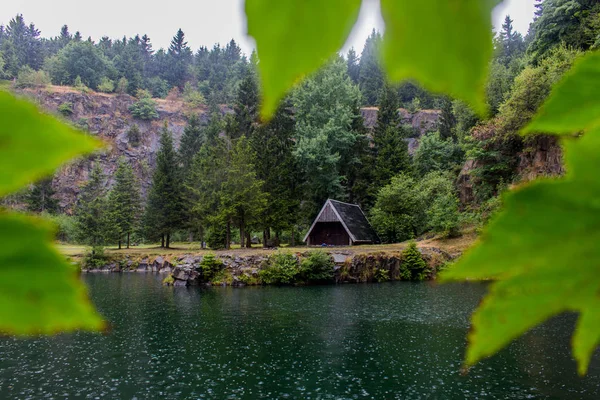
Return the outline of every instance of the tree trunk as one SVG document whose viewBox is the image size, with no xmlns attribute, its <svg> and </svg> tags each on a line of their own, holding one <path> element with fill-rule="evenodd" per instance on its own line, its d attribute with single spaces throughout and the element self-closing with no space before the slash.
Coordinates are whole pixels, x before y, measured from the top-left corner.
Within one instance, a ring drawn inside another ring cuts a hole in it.
<svg viewBox="0 0 600 400">
<path fill-rule="evenodd" d="M 295 228 L 292 224 L 291 231 L 291 239 L 290 243 L 293 248 L 295 245 Z"/>
<path fill-rule="evenodd" d="M 166 236 L 166 242 L 165 246 L 166 248 L 170 248 L 170 233 L 167 233 Z"/>
<path fill-rule="evenodd" d="M 230 248 L 231 231 L 231 227 L 230 222 L 228 219 L 226 226 L 226 240 L 225 247 L 228 251 Z"/>
<path fill-rule="evenodd" d="M 128 231 L 127 236 L 127 249 L 131 248 L 130 247 L 130 234 Z"/>
<path fill-rule="evenodd" d="M 268 247 L 267 244 L 267 229 L 264 229 L 263 232 L 263 248 L 267 248 Z"/>
<path fill-rule="evenodd" d="M 240 223 L 240 248 L 244 248 L 245 236 L 245 232 L 243 223 L 244 222 Z"/>
<path fill-rule="evenodd" d="M 161 248 L 164 248 L 165 246 L 165 237 L 163 233 L 161 236 Z"/>
<path fill-rule="evenodd" d="M 121 250 L 121 239 L 119 239 L 118 242 L 118 249 Z"/>
<path fill-rule="evenodd" d="M 252 248 L 252 245 L 250 232 L 246 232 L 246 248 Z"/>
</svg>

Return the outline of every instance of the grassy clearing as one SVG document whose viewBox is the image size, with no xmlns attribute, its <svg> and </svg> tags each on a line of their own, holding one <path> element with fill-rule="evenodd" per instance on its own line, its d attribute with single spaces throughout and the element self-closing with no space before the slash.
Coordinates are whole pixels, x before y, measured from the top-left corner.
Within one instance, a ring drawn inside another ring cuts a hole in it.
<svg viewBox="0 0 600 400">
<path fill-rule="evenodd" d="M 278 249 L 263 249 L 260 244 L 253 247 L 241 249 L 238 245 L 234 245 L 231 250 L 215 250 L 201 249 L 199 243 L 181 242 L 175 242 L 170 249 L 165 249 L 155 244 L 148 244 L 136 246 L 129 249 L 124 248 L 120 250 L 115 246 L 106 247 L 105 252 L 110 255 L 129 255 L 137 258 L 161 256 L 174 256 L 186 254 L 195 254 L 214 253 L 218 255 L 225 255 L 242 256 L 271 254 Z M 444 239 L 439 237 L 418 241 L 417 246 L 425 248 L 432 247 L 439 248 L 453 255 L 458 255 L 464 252 L 477 238 L 477 232 L 473 229 L 465 231 L 461 237 Z M 350 247 L 328 247 L 323 249 L 332 252 L 337 251 L 352 254 L 358 254 L 382 252 L 401 252 L 408 242 L 394 244 L 365 245 Z M 60 243 L 57 246 L 61 253 L 69 257 L 77 258 L 83 256 L 89 247 L 84 246 Z M 313 247 L 304 246 L 289 247 L 285 245 L 278 248 L 293 252 L 305 252 Z"/>
</svg>

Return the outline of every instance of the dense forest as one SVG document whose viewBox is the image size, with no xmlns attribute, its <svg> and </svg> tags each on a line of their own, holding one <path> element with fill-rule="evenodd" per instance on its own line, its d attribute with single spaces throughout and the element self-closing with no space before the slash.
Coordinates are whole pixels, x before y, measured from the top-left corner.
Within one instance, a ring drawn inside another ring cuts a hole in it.
<svg viewBox="0 0 600 400">
<path fill-rule="evenodd" d="M 159 242 L 168 248 L 173 240 L 202 240 L 214 248 L 229 247 L 233 240 L 248 247 L 254 234 L 266 245 L 278 245 L 282 240 L 294 245 L 328 197 L 361 205 L 384 242 L 403 241 L 430 232 L 446 235 L 458 235 L 462 226 L 482 223 L 499 205 L 499 193 L 521 178 L 523 160 L 541 144 L 558 146 L 542 136 L 525 139 L 518 134 L 550 92 L 551 88 L 579 55 L 600 45 L 600 4 L 591 0 L 548 0 L 537 2 L 536 17 L 525 37 L 514 31 L 509 15 L 494 39 L 495 50 L 486 87 L 489 115 L 482 120 L 463 102 L 430 93 L 410 81 L 396 86 L 387 82 L 378 57 L 382 36 L 374 30 L 359 55 L 354 49 L 327 62 L 319 71 L 303 81 L 283 100 L 271 122 L 259 120 L 260 95 L 256 53 L 246 57 L 235 42 L 192 51 L 181 29 L 175 34 L 168 49 L 154 51 L 148 35 L 114 40 L 104 36 L 97 43 L 63 27 L 58 36 L 43 39 L 41 32 L 19 15 L 0 28 L 0 76 L 19 88 L 67 85 L 82 91 L 96 91 L 137 98 L 130 110 L 133 117 L 144 121 L 158 118 L 155 99 L 174 95 L 191 104 L 208 106 L 209 118 L 204 124 L 196 114 L 191 114 L 178 147 L 165 123 L 150 190 L 144 199 L 131 167 L 124 158 L 119 163 L 112 187 L 107 189 L 107 178 L 96 165 L 80 192 L 73 217 L 62 214 L 53 196 L 52 179 L 36 182 L 23 197 L 30 211 L 52 214 L 61 226 L 61 239 L 99 246 L 144 241 Z M 431 107 L 442 111 L 437 130 L 421 135 L 403 124 L 397 109 L 401 107 L 413 113 Z M 468 159 L 471 166 L 468 172 L 472 193 L 459 201 L 460 172 Z M 377 120 L 373 130 L 365 129 L 360 110 L 365 106 L 378 107 Z M 418 136 L 419 147 L 409 155 L 407 140 Z M 134 123 L 128 132 L 134 143 L 140 132 Z M 66 104 L 61 114 L 70 114 Z M 223 104 L 230 112 L 220 112 Z"/>
</svg>

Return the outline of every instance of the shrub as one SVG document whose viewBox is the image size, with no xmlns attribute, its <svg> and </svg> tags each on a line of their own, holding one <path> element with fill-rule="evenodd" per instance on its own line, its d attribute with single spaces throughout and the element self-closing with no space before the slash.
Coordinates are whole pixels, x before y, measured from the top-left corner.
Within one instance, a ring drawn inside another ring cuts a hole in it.
<svg viewBox="0 0 600 400">
<path fill-rule="evenodd" d="M 127 133 L 127 137 L 129 141 L 129 143 L 133 146 L 138 146 L 141 140 L 141 133 L 137 124 L 133 124 L 128 130 Z"/>
<path fill-rule="evenodd" d="M 19 88 L 41 88 L 45 87 L 51 83 L 48 75 L 44 70 L 36 71 L 27 66 L 24 66 L 19 70 L 16 81 L 15 85 Z"/>
<path fill-rule="evenodd" d="M 402 262 L 404 271 L 410 271 L 410 279 L 415 280 L 421 280 L 425 279 L 429 271 L 427 264 L 423 258 L 414 241 L 411 241 L 402 253 Z"/>
<path fill-rule="evenodd" d="M 162 284 L 168 286 L 173 285 L 175 281 L 174 277 L 170 274 L 168 276 L 163 279 Z"/>
<path fill-rule="evenodd" d="M 374 275 L 374 279 L 378 282 L 386 282 L 390 280 L 389 271 L 389 270 L 384 269 L 380 268 L 376 268 Z"/>
<path fill-rule="evenodd" d="M 422 176 L 432 171 L 449 171 L 462 167 L 463 159 L 464 154 L 460 146 L 450 138 L 444 139 L 440 136 L 439 132 L 431 132 L 421 138 L 419 146 L 415 152 L 413 159 L 415 170 Z"/>
<path fill-rule="evenodd" d="M 123 77 L 121 78 L 120 78 L 117 84 L 115 91 L 119 94 L 123 94 L 127 92 L 127 89 L 129 84 L 128 80 L 124 77 Z"/>
<path fill-rule="evenodd" d="M 183 98 L 186 104 L 192 107 L 196 107 L 207 102 L 201 92 L 194 88 L 190 82 L 186 82 L 183 92 Z"/>
<path fill-rule="evenodd" d="M 168 94 L 169 90 L 169 86 L 167 81 L 158 77 L 153 77 L 148 80 L 146 86 L 148 90 L 152 93 L 152 96 L 156 98 L 165 98 Z"/>
<path fill-rule="evenodd" d="M 207 282 L 211 281 L 220 274 L 223 269 L 223 262 L 216 258 L 214 254 L 206 254 L 200 263 L 200 267 L 202 274 L 203 280 Z"/>
<path fill-rule="evenodd" d="M 316 250 L 308 253 L 307 257 L 302 260 L 300 267 L 300 273 L 301 279 L 307 282 L 324 282 L 331 281 L 334 276 L 334 262 L 331 256 L 327 253 L 321 250 Z"/>
<path fill-rule="evenodd" d="M 91 91 L 83 82 L 80 76 L 77 76 L 75 80 L 74 81 L 74 88 L 78 90 L 82 93 L 88 93 Z"/>
<path fill-rule="evenodd" d="M 87 119 L 85 118 L 81 118 L 77 121 L 76 126 L 80 129 L 85 130 L 89 130 L 89 124 Z"/>
<path fill-rule="evenodd" d="M 421 102 L 419 98 L 418 97 L 414 97 L 411 102 L 407 107 L 409 112 L 414 113 L 421 110 Z"/>
<path fill-rule="evenodd" d="M 448 194 L 435 198 L 435 199 L 426 212 L 429 226 L 432 231 L 440 234 L 445 237 L 450 237 L 457 236 L 459 232 L 460 217 L 459 210 L 459 201 L 455 196 Z"/>
<path fill-rule="evenodd" d="M 57 227 L 56 235 L 56 239 L 61 242 L 68 243 L 72 243 L 76 242 L 77 232 L 76 220 L 75 217 L 64 214 L 57 214 L 55 215 L 47 213 L 42 213 L 43 217 L 52 221 Z"/>
<path fill-rule="evenodd" d="M 419 183 L 417 190 L 423 198 L 423 203 L 426 210 L 426 229 L 446 236 L 457 236 L 460 224 L 459 201 L 456 195 L 452 177 L 447 173 L 437 171 L 426 174 Z"/>
<path fill-rule="evenodd" d="M 155 101 L 148 97 L 145 97 L 140 99 L 129 107 L 130 112 L 134 117 L 139 119 L 146 120 L 157 119 L 159 116 L 156 107 L 157 105 Z"/>
<path fill-rule="evenodd" d="M 58 106 L 58 111 L 64 116 L 68 116 L 72 114 L 73 112 L 73 108 L 72 110 L 73 105 L 72 102 L 64 102 Z"/>
<path fill-rule="evenodd" d="M 300 271 L 300 270 L 297 258 L 292 253 L 276 253 L 269 257 L 269 258 L 263 267 L 259 272 L 259 276 L 264 284 L 285 285 L 294 283 Z"/>
<path fill-rule="evenodd" d="M 102 77 L 100 84 L 98 86 L 98 91 L 105 93 L 111 93 L 115 90 L 115 86 L 114 82 L 106 77 Z"/>
<path fill-rule="evenodd" d="M 226 229 L 219 227 L 211 227 L 208 231 L 206 239 L 207 245 L 211 249 L 221 249 L 225 247 L 226 241 Z"/>
<path fill-rule="evenodd" d="M 94 246 L 91 250 L 87 251 L 84 256 L 82 266 L 89 269 L 102 267 L 106 265 L 108 260 L 107 256 L 104 252 L 104 248 L 101 246 Z"/>
<path fill-rule="evenodd" d="M 400 242 L 411 238 L 420 232 L 417 230 L 424 227 L 424 217 L 422 197 L 418 190 L 415 180 L 410 176 L 403 173 L 392 178 L 391 182 L 380 190 L 378 194 L 375 206 L 371 212 L 371 222 L 381 238 L 384 242 Z"/>
</svg>

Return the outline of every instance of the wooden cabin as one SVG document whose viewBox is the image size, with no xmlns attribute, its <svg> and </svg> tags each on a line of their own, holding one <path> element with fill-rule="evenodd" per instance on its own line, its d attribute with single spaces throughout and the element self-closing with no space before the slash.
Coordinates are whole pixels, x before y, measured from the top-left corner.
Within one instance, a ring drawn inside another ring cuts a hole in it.
<svg viewBox="0 0 600 400">
<path fill-rule="evenodd" d="M 341 246 L 365 244 L 379 244 L 380 240 L 377 234 L 368 221 L 363 211 L 358 205 L 346 203 L 335 200 L 329 199 L 322 208 L 305 236 L 304 241 L 310 246 Z"/>
</svg>

